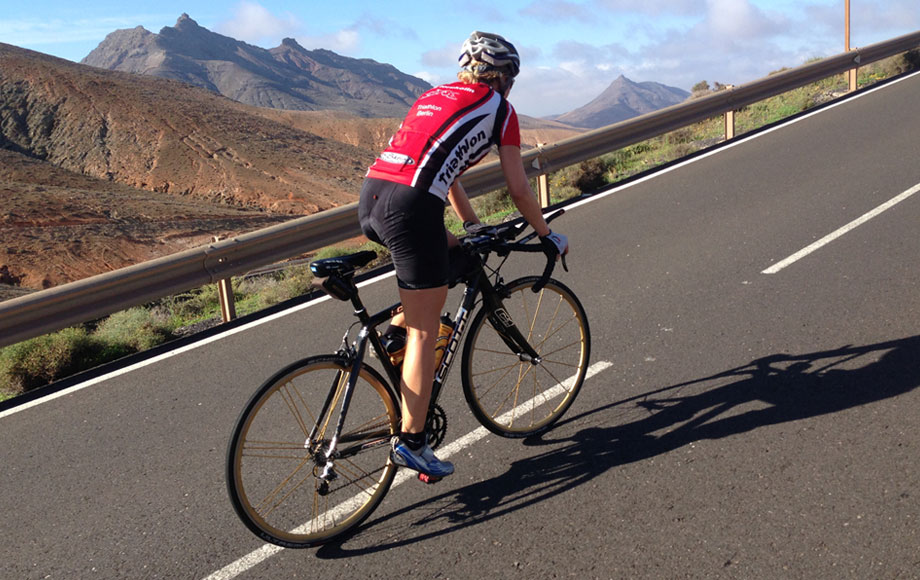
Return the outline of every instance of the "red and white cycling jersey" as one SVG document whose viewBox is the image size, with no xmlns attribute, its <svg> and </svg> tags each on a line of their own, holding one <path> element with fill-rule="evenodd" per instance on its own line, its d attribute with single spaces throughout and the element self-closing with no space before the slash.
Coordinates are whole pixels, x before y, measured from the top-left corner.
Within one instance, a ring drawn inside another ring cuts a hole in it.
<svg viewBox="0 0 920 580">
<path fill-rule="evenodd" d="M 399 183 L 429 191 L 446 201 L 449 187 L 460 174 L 486 156 L 492 145 L 520 147 L 520 131 L 517 115 L 510 103 L 501 95 L 485 84 L 467 84 L 458 82 L 433 88 L 419 97 L 387 147 L 368 170 L 367 177 Z"/>
</svg>

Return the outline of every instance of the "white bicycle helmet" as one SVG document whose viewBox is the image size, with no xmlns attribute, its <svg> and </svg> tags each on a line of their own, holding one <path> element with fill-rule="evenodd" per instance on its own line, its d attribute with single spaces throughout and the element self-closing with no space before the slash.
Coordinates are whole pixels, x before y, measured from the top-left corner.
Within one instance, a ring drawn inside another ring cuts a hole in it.
<svg viewBox="0 0 920 580">
<path fill-rule="evenodd" d="M 514 78 L 520 71 L 520 59 L 517 51 L 513 45 L 501 36 L 496 34 L 474 31 L 463 44 L 459 62 L 461 68 L 469 70 L 477 69 L 473 72 L 485 72 L 489 70 L 496 70 Z M 477 60 L 479 64 L 474 67 L 470 64 Z"/>
</svg>

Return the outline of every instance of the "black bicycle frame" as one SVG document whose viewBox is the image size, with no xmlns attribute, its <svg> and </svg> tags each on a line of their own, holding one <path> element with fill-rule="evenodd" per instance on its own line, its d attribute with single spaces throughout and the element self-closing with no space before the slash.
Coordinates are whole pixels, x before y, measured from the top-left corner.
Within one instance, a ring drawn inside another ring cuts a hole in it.
<svg viewBox="0 0 920 580">
<path fill-rule="evenodd" d="M 490 323 L 510 350 L 522 360 L 538 365 L 542 359 L 521 333 L 503 306 L 504 288 L 500 282 L 496 288 L 481 265 L 467 281 L 462 300 L 453 320 L 453 329 L 449 337 L 445 352 L 434 378 L 429 408 L 429 414 L 436 404 L 442 388 L 458 350 L 460 341 L 478 298 L 482 295 L 482 308 L 487 310 Z M 350 297 L 361 327 L 351 349 L 345 349 L 351 368 L 334 434 L 326 454 L 326 465 L 322 478 L 332 477 L 332 459 L 339 455 L 337 447 L 351 400 L 363 363 L 368 341 L 376 351 L 387 375 L 399 397 L 401 376 L 397 367 L 393 365 L 375 329 L 398 313 L 402 307 L 399 302 L 373 315 L 369 316 L 356 291 Z M 336 381 L 325 404 L 323 416 L 330 406 L 335 391 Z"/>
<path fill-rule="evenodd" d="M 508 313 L 504 308 L 502 300 L 505 296 L 501 284 L 497 287 L 492 284 L 482 266 L 467 283 L 461 302 L 453 321 L 453 329 L 449 338 L 445 353 L 435 375 L 429 411 L 436 405 L 439 394 L 455 357 L 459 350 L 459 344 L 463 335 L 471 313 L 476 306 L 477 296 L 482 295 L 482 308 L 487 310 L 490 322 L 505 344 L 523 360 L 528 360 L 537 365 L 542 361 L 538 354 L 520 332 Z"/>
</svg>

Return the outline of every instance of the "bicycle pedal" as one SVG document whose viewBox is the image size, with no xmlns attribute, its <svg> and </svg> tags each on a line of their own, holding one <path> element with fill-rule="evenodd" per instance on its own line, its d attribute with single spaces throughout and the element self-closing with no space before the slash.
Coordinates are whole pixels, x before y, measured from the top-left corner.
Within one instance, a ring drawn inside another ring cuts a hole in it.
<svg viewBox="0 0 920 580">
<path fill-rule="evenodd" d="M 429 475 L 422 473 L 418 473 L 418 479 L 423 482 L 427 484 L 433 484 L 439 482 L 444 478 Z"/>
</svg>

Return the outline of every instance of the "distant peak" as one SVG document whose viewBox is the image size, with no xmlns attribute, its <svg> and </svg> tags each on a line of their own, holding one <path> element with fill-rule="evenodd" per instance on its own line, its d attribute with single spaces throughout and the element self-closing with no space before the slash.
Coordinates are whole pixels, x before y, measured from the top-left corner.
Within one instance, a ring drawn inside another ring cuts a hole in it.
<svg viewBox="0 0 920 580">
<path fill-rule="evenodd" d="M 199 27 L 198 23 L 190 17 L 187 13 L 183 13 L 178 19 L 175 26 L 177 28 L 184 28 Z"/>
<path fill-rule="evenodd" d="M 295 49 L 304 50 L 302 46 L 293 38 L 288 37 L 282 40 L 281 46 Z"/>
</svg>

